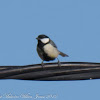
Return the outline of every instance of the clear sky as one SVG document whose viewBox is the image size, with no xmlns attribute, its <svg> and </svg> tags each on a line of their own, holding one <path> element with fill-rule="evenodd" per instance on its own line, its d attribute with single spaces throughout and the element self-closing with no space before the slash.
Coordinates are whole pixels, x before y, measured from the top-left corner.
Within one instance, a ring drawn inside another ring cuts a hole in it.
<svg viewBox="0 0 100 100">
<path fill-rule="evenodd" d="M 36 51 L 36 47 L 37 43 L 36 38 L 39 34 L 45 34 L 49 36 L 56 44 L 57 45 L 59 50 L 69 55 L 69 57 L 63 58 L 59 56 L 59 60 L 61 61 L 72 62 L 100 62 L 100 7 L 100 0 L 0 0 L 0 65 L 21 65 L 36 64 L 41 63 L 41 60 L 38 56 Z M 0 97 L 6 100 L 7 100 L 6 96 L 9 95 L 15 96 L 13 95 L 21 96 L 16 99 L 13 100 L 22 100 L 22 95 L 30 95 L 34 98 L 27 98 L 31 100 L 32 100 L 38 95 L 43 95 L 45 98 L 45 100 L 47 95 L 51 95 L 55 97 L 56 98 L 49 98 L 49 100 L 92 100 L 100 98 L 100 81 L 99 79 L 97 80 L 74 81 L 51 81 L 53 82 L 46 81 L 48 82 L 42 81 L 35 81 L 13 80 L 0 80 Z M 41 100 L 43 99 L 37 98 L 36 98 L 37 100 Z M 56 62 L 57 60 L 53 61 Z"/>
</svg>

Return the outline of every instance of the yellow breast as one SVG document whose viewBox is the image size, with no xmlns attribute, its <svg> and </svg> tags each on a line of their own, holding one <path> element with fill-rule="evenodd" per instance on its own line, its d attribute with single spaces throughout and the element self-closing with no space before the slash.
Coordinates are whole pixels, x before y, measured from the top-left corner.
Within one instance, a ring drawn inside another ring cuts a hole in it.
<svg viewBox="0 0 100 100">
<path fill-rule="evenodd" d="M 57 48 L 53 47 L 51 44 L 47 44 L 44 46 L 44 50 L 49 57 L 56 58 L 59 54 L 59 50 L 58 52 Z"/>
</svg>

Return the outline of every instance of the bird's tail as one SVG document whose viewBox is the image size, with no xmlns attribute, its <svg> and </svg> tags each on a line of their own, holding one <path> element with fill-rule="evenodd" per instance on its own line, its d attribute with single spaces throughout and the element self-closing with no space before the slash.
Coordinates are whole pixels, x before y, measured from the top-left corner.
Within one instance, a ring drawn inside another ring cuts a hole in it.
<svg viewBox="0 0 100 100">
<path fill-rule="evenodd" d="M 59 51 L 59 55 L 61 55 L 63 57 L 70 57 L 68 55 L 64 53 Z"/>
</svg>

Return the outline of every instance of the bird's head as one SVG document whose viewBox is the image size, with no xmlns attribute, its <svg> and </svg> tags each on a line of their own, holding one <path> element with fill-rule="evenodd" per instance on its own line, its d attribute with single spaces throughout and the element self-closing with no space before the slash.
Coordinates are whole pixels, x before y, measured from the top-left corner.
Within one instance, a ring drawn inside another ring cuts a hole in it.
<svg viewBox="0 0 100 100">
<path fill-rule="evenodd" d="M 45 44 L 49 43 L 50 39 L 49 37 L 43 34 L 41 35 L 39 35 L 36 39 L 41 42 Z"/>
</svg>

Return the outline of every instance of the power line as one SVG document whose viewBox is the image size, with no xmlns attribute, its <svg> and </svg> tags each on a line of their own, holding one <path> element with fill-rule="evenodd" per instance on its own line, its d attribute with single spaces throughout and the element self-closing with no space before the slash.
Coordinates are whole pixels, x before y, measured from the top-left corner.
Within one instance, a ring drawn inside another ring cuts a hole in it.
<svg viewBox="0 0 100 100">
<path fill-rule="evenodd" d="M 54 80 L 58 81 L 63 80 L 79 80 L 92 79 L 96 79 L 100 78 L 100 63 L 96 63 L 82 62 L 63 62 L 62 61 L 61 66 L 60 68 L 57 63 L 46 63 L 44 67 L 42 68 L 41 64 L 28 65 L 20 66 L 0 66 L 0 79 L 14 79 L 31 80 L 46 80 L 50 81 L 48 80 L 54 81 Z"/>
</svg>

